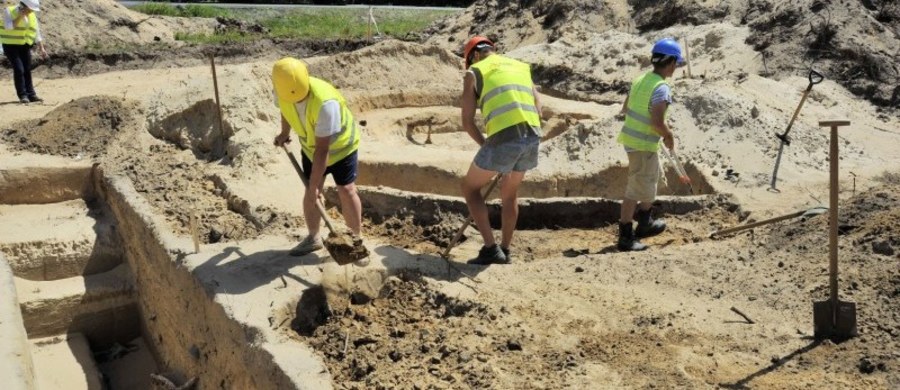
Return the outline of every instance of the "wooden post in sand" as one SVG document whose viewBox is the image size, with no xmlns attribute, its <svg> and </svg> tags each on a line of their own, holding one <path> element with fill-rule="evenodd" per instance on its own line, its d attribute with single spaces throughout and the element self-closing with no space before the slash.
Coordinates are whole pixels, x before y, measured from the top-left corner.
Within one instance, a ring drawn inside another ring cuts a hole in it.
<svg viewBox="0 0 900 390">
<path fill-rule="evenodd" d="M 198 254 L 200 250 L 200 246 L 198 230 L 198 223 L 196 213 L 192 208 L 190 218 L 190 234 L 191 234 L 194 246 L 194 252 Z"/>
<path fill-rule="evenodd" d="M 225 131 L 222 111 L 220 103 L 219 93 L 216 70 L 215 64 L 214 55 L 210 54 L 211 71 L 212 73 L 214 87 L 215 99 L 218 115 L 219 127 L 220 133 L 224 138 L 224 133 Z"/>
<path fill-rule="evenodd" d="M 367 17 L 367 43 L 370 44 L 372 35 L 371 33 L 372 21 L 373 17 L 372 16 L 372 8 L 370 5 L 369 10 Z"/>
</svg>

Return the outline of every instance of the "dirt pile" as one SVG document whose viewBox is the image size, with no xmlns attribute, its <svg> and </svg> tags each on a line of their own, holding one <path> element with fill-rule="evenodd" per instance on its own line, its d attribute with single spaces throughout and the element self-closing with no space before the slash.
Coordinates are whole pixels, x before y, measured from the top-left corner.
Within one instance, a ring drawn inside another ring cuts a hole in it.
<svg viewBox="0 0 900 390">
<path fill-rule="evenodd" d="M 809 66 L 814 66 L 854 93 L 882 106 L 900 106 L 900 67 L 900 53 L 896 49 L 900 40 L 900 4 L 890 1 L 867 1 L 843 3 L 827 0 L 807 0 L 798 2 L 761 0 L 700 2 L 684 0 L 666 2 L 610 0 L 604 2 L 562 1 L 501 2 L 485 0 L 474 3 L 463 15 L 442 20 L 430 27 L 428 42 L 460 53 L 466 39 L 475 34 L 485 34 L 499 41 L 501 53 L 540 44 L 541 50 L 569 35 L 578 36 L 562 45 L 572 50 L 542 57 L 550 63 L 534 58 L 524 58 L 538 67 L 538 74 L 552 70 L 549 84 L 556 85 L 555 79 L 575 78 L 570 92 L 593 88 L 602 91 L 609 89 L 601 77 L 584 77 L 600 69 L 619 67 L 629 62 L 630 55 L 619 55 L 626 40 L 602 42 L 592 35 L 617 31 L 648 43 L 664 35 L 680 37 L 691 34 L 694 28 L 723 23 L 725 33 L 738 28 L 750 28 L 746 43 L 767 56 L 768 75 L 778 77 L 804 74 Z M 732 56 L 744 46 L 724 45 L 723 58 Z M 568 65 L 564 59 L 571 56 L 584 63 L 579 66 Z M 601 55 L 612 52 L 612 56 Z"/>
<path fill-rule="evenodd" d="M 38 16 L 42 32 L 50 51 L 61 50 L 67 51 L 88 48 L 117 47 L 158 42 L 175 42 L 175 34 L 179 32 L 212 32 L 218 23 L 213 19 L 151 16 L 132 11 L 113 0 L 59 0 L 42 3 L 42 10 Z"/>
<path fill-rule="evenodd" d="M 292 326 L 314 348 L 323 356 L 338 388 L 353 389 L 357 388 L 436 387 L 440 386 L 483 388 L 507 385 L 529 386 L 539 384 L 550 387 L 563 386 L 568 372 L 577 370 L 579 357 L 577 353 L 560 351 L 541 343 L 525 327 L 510 320 L 507 309 L 489 307 L 472 301 L 457 299 L 436 291 L 418 275 L 402 274 L 397 277 L 390 277 L 377 298 L 371 299 L 359 292 L 327 301 L 322 288 L 307 290 L 301 300 L 301 314 Z M 544 355 L 541 359 L 534 358 L 533 354 Z"/>
<path fill-rule="evenodd" d="M 415 93 L 415 91 L 428 91 L 434 95 L 439 95 L 461 83 L 460 65 L 459 58 L 449 51 L 430 46 L 394 40 L 388 40 L 352 52 L 337 54 L 326 58 L 322 57 L 310 59 L 310 74 L 329 81 L 341 89 L 374 92 L 380 90 L 391 90 L 400 93 Z"/>
<path fill-rule="evenodd" d="M 302 218 L 279 212 L 265 206 L 253 207 L 244 199 L 232 193 L 219 175 L 212 172 L 211 164 L 197 159 L 190 151 L 180 151 L 175 145 L 167 144 L 150 145 L 150 151 L 139 153 L 124 153 L 108 166 L 108 171 L 125 174 L 131 179 L 137 191 L 142 194 L 157 211 L 164 216 L 170 227 L 177 235 L 190 236 L 191 216 L 196 215 L 200 242 L 205 243 L 250 239 L 265 233 L 295 233 L 304 225 Z"/>
<path fill-rule="evenodd" d="M 776 3 L 766 1 L 752 1 L 743 19 L 754 32 L 747 42 L 767 56 L 770 70 L 785 75 L 805 73 L 807 65 L 822 70 L 827 77 L 838 82 L 855 94 L 863 97 L 880 106 L 900 107 L 900 51 L 896 50 L 900 42 L 900 4 L 893 1 L 879 1 L 841 2 L 817 0 Z"/>
<path fill-rule="evenodd" d="M 0 132 L 2 139 L 16 150 L 25 150 L 38 153 L 80 158 L 95 158 L 104 154 L 109 146 L 117 140 L 120 136 L 136 129 L 141 111 L 137 102 L 108 96 L 90 96 L 71 101 L 56 108 L 40 119 L 16 123 Z"/>
<path fill-rule="evenodd" d="M 478 0 L 461 15 L 451 16 L 437 22 L 423 33 L 428 37 L 427 41 L 461 54 L 465 41 L 474 34 L 485 35 L 497 41 L 502 52 L 524 46 L 534 44 L 553 42 L 566 32 L 587 29 L 593 31 L 602 31 L 626 26 L 628 22 L 627 16 L 628 8 L 624 1 L 618 0 L 591 1 L 587 0 L 570 0 L 558 1 L 544 0 L 512 1 Z"/>
<path fill-rule="evenodd" d="M 859 337 L 841 343 L 842 353 L 831 357 L 830 370 L 863 373 L 886 372 L 891 383 L 900 383 L 900 367 L 897 363 L 897 353 L 900 349 L 900 272 L 900 208 L 899 184 L 884 185 L 841 202 L 839 217 L 839 295 L 841 299 L 857 302 Z M 828 276 L 828 217 L 820 216 L 805 222 L 775 225 L 758 239 L 757 261 L 771 264 L 759 264 L 764 277 L 770 280 L 769 287 L 790 290 L 797 286 L 799 294 L 808 295 L 808 301 L 826 301 L 829 293 Z"/>
</svg>

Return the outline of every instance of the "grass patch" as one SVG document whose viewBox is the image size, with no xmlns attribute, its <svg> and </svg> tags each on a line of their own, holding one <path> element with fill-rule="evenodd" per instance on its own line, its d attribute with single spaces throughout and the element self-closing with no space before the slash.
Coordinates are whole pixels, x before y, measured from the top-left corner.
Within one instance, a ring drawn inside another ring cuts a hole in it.
<svg viewBox="0 0 900 390">
<path fill-rule="evenodd" d="M 164 3 L 145 3 L 131 8 L 135 11 L 150 15 L 168 16 L 177 17 L 196 17 L 213 18 L 221 16 L 228 17 L 232 17 L 234 13 L 227 9 L 207 5 L 191 4 L 184 6 L 175 6 Z"/>
<path fill-rule="evenodd" d="M 369 31 L 369 20 L 368 9 L 362 8 L 344 9 L 296 9 L 288 11 L 267 9 L 247 10 L 233 10 L 229 16 L 246 22 L 259 24 L 268 30 L 268 34 L 255 34 L 235 32 L 222 32 L 214 34 L 176 34 L 176 39 L 196 43 L 210 43 L 243 42 L 266 38 L 309 39 L 317 40 L 324 39 L 358 39 L 365 38 Z M 373 13 L 379 31 L 382 35 L 402 39 L 409 39 L 438 19 L 458 13 L 458 11 L 420 10 L 399 10 L 375 9 Z M 376 36 L 375 26 L 371 25 L 371 36 Z"/>
</svg>

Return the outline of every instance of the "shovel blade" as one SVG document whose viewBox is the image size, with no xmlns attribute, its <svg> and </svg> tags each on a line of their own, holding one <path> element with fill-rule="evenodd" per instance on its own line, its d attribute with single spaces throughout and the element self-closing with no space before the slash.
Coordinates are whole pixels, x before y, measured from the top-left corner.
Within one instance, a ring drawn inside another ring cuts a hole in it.
<svg viewBox="0 0 900 390">
<path fill-rule="evenodd" d="M 831 300 L 827 301 L 814 302 L 814 335 L 816 339 L 847 339 L 857 335 L 856 305 L 854 302 L 838 301 L 837 306 L 837 313 L 833 312 L 835 307 Z"/>
<path fill-rule="evenodd" d="M 338 234 L 332 233 L 324 240 L 324 246 L 336 263 L 340 265 L 347 265 L 363 259 L 369 256 L 369 252 L 363 243 L 362 239 L 353 236 L 349 234 L 343 233 Z"/>
</svg>

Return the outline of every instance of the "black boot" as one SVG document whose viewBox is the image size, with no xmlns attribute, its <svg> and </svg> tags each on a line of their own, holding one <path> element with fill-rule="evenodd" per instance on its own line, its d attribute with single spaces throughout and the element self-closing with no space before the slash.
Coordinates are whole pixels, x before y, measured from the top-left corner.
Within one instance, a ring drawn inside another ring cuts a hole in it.
<svg viewBox="0 0 900 390">
<path fill-rule="evenodd" d="M 642 251 L 647 249 L 648 247 L 637 240 L 634 235 L 632 223 L 619 223 L 619 235 L 617 247 L 621 251 Z"/>
<path fill-rule="evenodd" d="M 662 219 L 656 220 L 652 219 L 651 214 L 651 210 L 647 210 L 639 210 L 637 214 L 637 226 L 635 230 L 635 236 L 638 238 L 642 238 L 655 236 L 666 230 L 666 224 Z"/>
</svg>

